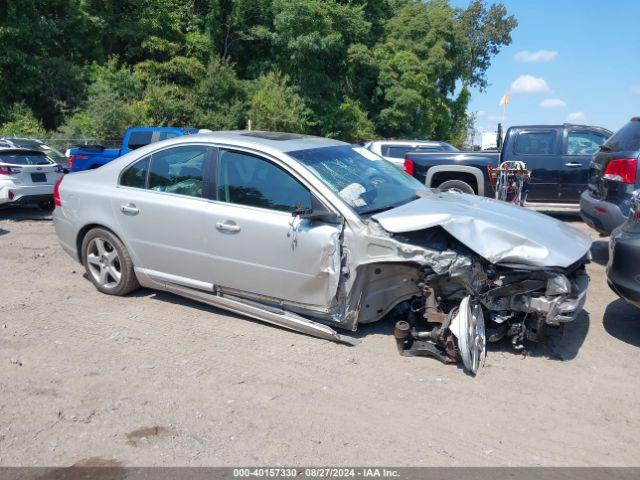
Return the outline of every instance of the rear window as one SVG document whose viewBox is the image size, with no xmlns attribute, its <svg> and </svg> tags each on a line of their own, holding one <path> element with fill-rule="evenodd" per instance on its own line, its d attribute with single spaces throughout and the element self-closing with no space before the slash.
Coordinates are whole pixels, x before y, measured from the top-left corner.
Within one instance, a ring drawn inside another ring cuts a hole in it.
<svg viewBox="0 0 640 480">
<path fill-rule="evenodd" d="M 612 136 L 605 144 L 608 150 L 617 151 L 636 151 L 640 150 L 640 122 L 636 121 L 632 121 L 628 123 Z"/>
<path fill-rule="evenodd" d="M 553 153 L 555 139 L 556 135 L 555 131 L 539 131 L 537 132 L 522 132 L 517 135 L 514 149 L 514 153 L 518 154 L 549 155 Z"/>
<path fill-rule="evenodd" d="M 134 150 L 141 147 L 145 146 L 151 143 L 152 137 L 153 132 L 149 131 L 139 131 L 135 132 L 132 132 L 129 138 L 128 144 L 128 148 Z"/>
<path fill-rule="evenodd" d="M 52 163 L 44 154 L 31 153 L 27 154 L 15 153 L 4 153 L 0 155 L 0 163 L 3 163 L 17 165 L 48 165 Z"/>
</svg>

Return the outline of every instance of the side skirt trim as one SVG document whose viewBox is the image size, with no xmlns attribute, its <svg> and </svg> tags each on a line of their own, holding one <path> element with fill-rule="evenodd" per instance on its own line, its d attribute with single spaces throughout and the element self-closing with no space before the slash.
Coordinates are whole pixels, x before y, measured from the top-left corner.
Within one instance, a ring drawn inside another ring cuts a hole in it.
<svg viewBox="0 0 640 480">
<path fill-rule="evenodd" d="M 327 325 L 309 320 L 292 312 L 260 304 L 254 301 L 248 301 L 193 289 L 165 281 L 164 285 L 167 291 L 188 298 L 227 310 L 243 314 L 249 317 L 296 331 L 321 338 L 350 345 L 361 343 L 359 339 L 339 334 Z"/>
</svg>

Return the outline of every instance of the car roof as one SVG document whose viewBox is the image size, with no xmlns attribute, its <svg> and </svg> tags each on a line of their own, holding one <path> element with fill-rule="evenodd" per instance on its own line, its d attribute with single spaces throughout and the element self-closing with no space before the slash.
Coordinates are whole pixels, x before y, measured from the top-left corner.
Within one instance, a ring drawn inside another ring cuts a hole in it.
<svg viewBox="0 0 640 480">
<path fill-rule="evenodd" d="M 408 139 L 406 140 L 378 140 L 370 142 L 372 143 L 382 143 L 390 145 L 408 145 L 406 144 L 415 145 L 438 146 L 440 146 L 447 143 L 442 141 L 420 140 L 414 140 Z"/>
<path fill-rule="evenodd" d="M 578 128 L 599 130 L 610 134 L 614 133 L 608 129 L 603 127 L 597 126 L 585 125 L 579 124 L 563 123 L 565 124 L 547 125 L 515 125 L 508 128 L 511 129 L 526 129 L 542 129 L 565 128 Z"/>
<path fill-rule="evenodd" d="M 39 150 L 29 149 L 30 148 L 10 147 L 6 147 L 0 146 L 0 154 L 13 153 L 17 153 L 33 155 L 33 154 L 38 155 L 45 155 L 45 153 Z"/>
<path fill-rule="evenodd" d="M 197 138 L 205 138 L 214 140 L 223 143 L 237 144 L 239 146 L 267 147 L 284 153 L 289 152 L 331 146 L 348 146 L 350 144 L 337 140 L 308 135 L 281 132 L 237 130 L 239 131 L 225 131 L 207 132 L 188 136 L 192 139 Z"/>
</svg>

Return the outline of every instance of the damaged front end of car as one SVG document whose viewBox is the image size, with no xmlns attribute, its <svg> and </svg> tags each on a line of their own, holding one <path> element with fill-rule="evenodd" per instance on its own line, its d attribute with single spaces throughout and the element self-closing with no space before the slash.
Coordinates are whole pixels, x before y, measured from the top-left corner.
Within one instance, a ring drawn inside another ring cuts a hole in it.
<svg viewBox="0 0 640 480">
<path fill-rule="evenodd" d="M 432 356 L 446 363 L 462 362 L 468 371 L 475 374 L 484 363 L 486 343 L 507 339 L 514 350 L 523 352 L 526 340 L 536 342 L 548 335 L 561 332 L 564 324 L 574 321 L 584 306 L 589 279 L 584 266 L 589 262 L 590 239 L 574 229 L 548 217 L 504 206 L 496 202 L 485 203 L 483 198 L 444 192 L 368 219 L 366 230 L 353 237 L 352 243 L 356 248 L 349 248 L 349 237 L 345 242 L 346 253 L 352 257 L 349 265 L 356 268 L 363 286 L 360 291 L 355 281 L 351 294 L 359 296 L 357 323 L 375 321 L 393 305 L 391 315 L 396 322 L 394 332 L 399 352 L 407 356 Z M 446 210 L 438 211 L 436 203 L 446 198 Z"/>
</svg>

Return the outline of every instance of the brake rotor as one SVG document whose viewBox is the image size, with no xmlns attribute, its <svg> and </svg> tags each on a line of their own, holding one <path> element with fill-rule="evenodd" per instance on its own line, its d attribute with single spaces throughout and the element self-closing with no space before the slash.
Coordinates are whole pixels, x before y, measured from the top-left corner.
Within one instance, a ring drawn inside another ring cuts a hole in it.
<svg viewBox="0 0 640 480">
<path fill-rule="evenodd" d="M 476 302 L 471 302 L 471 297 L 465 297 L 460 304 L 457 313 L 451 322 L 450 329 L 457 339 L 460 355 L 466 370 L 475 375 L 480 367 L 484 366 L 486 351 L 485 325 L 481 306 Z"/>
</svg>

